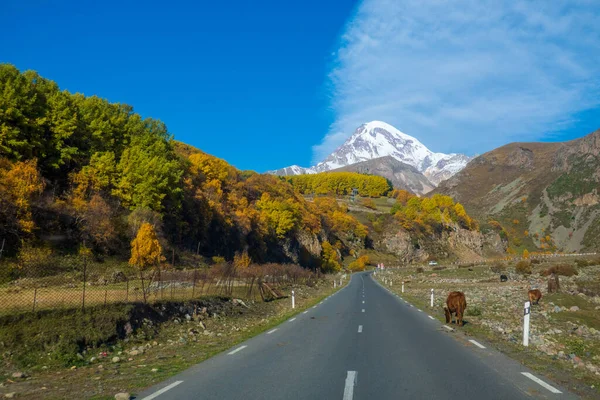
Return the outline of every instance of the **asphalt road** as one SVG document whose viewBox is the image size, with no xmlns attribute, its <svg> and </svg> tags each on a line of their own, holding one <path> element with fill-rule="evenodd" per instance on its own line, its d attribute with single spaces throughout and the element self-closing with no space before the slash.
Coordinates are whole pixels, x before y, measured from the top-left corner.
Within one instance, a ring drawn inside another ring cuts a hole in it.
<svg viewBox="0 0 600 400">
<path fill-rule="evenodd" d="M 367 273 L 354 274 L 348 285 L 318 305 L 285 322 L 273 330 L 262 334 L 197 365 L 166 381 L 147 390 L 135 398 L 144 400 L 195 399 L 209 400 L 238 399 L 338 399 L 342 400 L 391 399 L 571 399 L 578 398 L 552 382 L 540 377 L 518 363 L 478 342 L 471 343 L 457 333 L 447 329 L 439 322 L 383 288 Z"/>
</svg>

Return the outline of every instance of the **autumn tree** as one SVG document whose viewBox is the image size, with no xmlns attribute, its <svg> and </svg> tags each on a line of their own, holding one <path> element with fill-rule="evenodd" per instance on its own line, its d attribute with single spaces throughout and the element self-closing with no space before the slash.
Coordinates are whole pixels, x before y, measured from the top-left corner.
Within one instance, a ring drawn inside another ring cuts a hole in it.
<svg viewBox="0 0 600 400">
<path fill-rule="evenodd" d="M 135 238 L 131 243 L 131 257 L 128 263 L 136 268 L 137 268 L 140 274 L 144 302 L 146 302 L 146 293 L 147 289 L 144 285 L 144 276 L 143 272 L 150 269 L 158 270 L 161 261 L 165 259 L 162 254 L 162 248 L 159 242 L 155 231 L 152 225 L 148 223 L 143 223 L 140 228 Z M 152 277 L 155 276 L 153 272 Z M 151 277 L 149 284 L 152 280 Z"/>
<path fill-rule="evenodd" d="M 529 251 L 526 249 L 524 249 L 523 252 L 523 257 L 524 259 L 528 259 L 529 257 Z"/>
<path fill-rule="evenodd" d="M 339 262 L 339 256 L 337 251 L 329 242 L 325 241 L 322 244 L 321 260 L 322 258 L 321 270 L 326 273 L 331 272 L 336 272 L 341 270 L 341 266 Z"/>
</svg>

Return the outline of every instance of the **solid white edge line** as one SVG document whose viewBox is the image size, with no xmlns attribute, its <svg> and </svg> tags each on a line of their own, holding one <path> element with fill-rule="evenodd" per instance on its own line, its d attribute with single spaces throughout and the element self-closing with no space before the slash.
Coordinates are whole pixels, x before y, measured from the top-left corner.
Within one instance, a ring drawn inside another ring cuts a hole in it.
<svg viewBox="0 0 600 400">
<path fill-rule="evenodd" d="M 435 318 L 431 316 L 428 315 L 429 318 L 433 320 L 435 320 Z"/>
<path fill-rule="evenodd" d="M 184 381 L 175 381 L 175 382 L 165 387 L 142 399 L 140 400 L 151 400 L 182 383 Z"/>
<path fill-rule="evenodd" d="M 470 342 L 476 346 L 482 349 L 483 349 L 487 348 L 476 341 L 472 339 L 470 339 L 469 342 Z"/>
<path fill-rule="evenodd" d="M 359 325 L 358 328 L 358 333 L 362 333 L 363 326 L 361 325 Z"/>
<path fill-rule="evenodd" d="M 271 334 L 278 330 L 278 328 L 274 328 L 276 329 L 272 329 L 271 331 L 267 332 L 267 334 Z"/>
<path fill-rule="evenodd" d="M 303 314 L 307 314 L 308 312 L 309 311 L 304 311 Z"/>
<path fill-rule="evenodd" d="M 345 386 L 344 391 L 343 400 L 352 400 L 353 398 L 353 393 L 356 380 L 357 372 L 355 371 L 349 371 L 348 370 L 347 375 L 345 382 Z"/>
<path fill-rule="evenodd" d="M 296 318 L 293 318 L 288 321 L 291 322 L 292 322 L 296 320 Z"/>
<path fill-rule="evenodd" d="M 244 345 L 242 346 L 241 346 L 234 350 L 228 353 L 228 355 L 231 355 L 236 353 L 242 350 L 248 346 Z"/>
<path fill-rule="evenodd" d="M 527 377 L 537 383 L 551 392 L 557 394 L 561 394 L 562 392 L 538 378 L 530 373 L 526 372 L 521 372 L 521 374 Z"/>
</svg>

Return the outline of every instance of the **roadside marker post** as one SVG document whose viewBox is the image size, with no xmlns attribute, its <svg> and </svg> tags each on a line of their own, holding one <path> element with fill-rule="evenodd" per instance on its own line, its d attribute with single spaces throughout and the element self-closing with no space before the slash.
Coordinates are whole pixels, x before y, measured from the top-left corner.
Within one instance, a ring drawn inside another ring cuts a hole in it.
<svg viewBox="0 0 600 400">
<path fill-rule="evenodd" d="M 336 288 L 336 283 L 338 282 L 334 279 L 333 283 L 333 287 Z"/>
<path fill-rule="evenodd" d="M 293 289 L 292 291 L 292 307 L 294 310 L 295 306 L 295 295 Z"/>
<path fill-rule="evenodd" d="M 431 291 L 430 302 L 430 307 L 433 308 L 434 304 L 434 290 L 432 287 Z"/>
<path fill-rule="evenodd" d="M 404 293 L 404 280 L 402 283 L 402 293 Z"/>
<path fill-rule="evenodd" d="M 523 346 L 527 347 L 529 343 L 530 320 L 531 305 L 529 301 L 527 301 L 524 305 L 524 318 L 523 339 Z"/>
</svg>

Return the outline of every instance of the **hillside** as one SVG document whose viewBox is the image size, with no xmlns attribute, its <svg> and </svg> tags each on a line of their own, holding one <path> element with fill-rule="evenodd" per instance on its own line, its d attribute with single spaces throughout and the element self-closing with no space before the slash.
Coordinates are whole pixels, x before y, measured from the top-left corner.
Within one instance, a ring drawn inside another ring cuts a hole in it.
<svg viewBox="0 0 600 400">
<path fill-rule="evenodd" d="M 422 195 L 432 190 L 435 186 L 420 172 L 413 166 L 401 162 L 390 156 L 383 157 L 365 161 L 339 168 L 331 171 L 344 171 L 381 176 L 389 180 L 395 189 L 404 189 L 416 194 Z"/>
<path fill-rule="evenodd" d="M 464 205 L 469 213 L 482 221 L 498 221 L 510 235 L 511 249 L 520 253 L 526 248 L 530 251 L 577 251 L 598 250 L 600 208 L 598 194 L 600 178 L 600 130 L 579 139 L 562 143 L 512 143 L 484 154 L 471 161 L 466 168 L 442 184 L 433 192 L 451 195 Z"/>
</svg>

